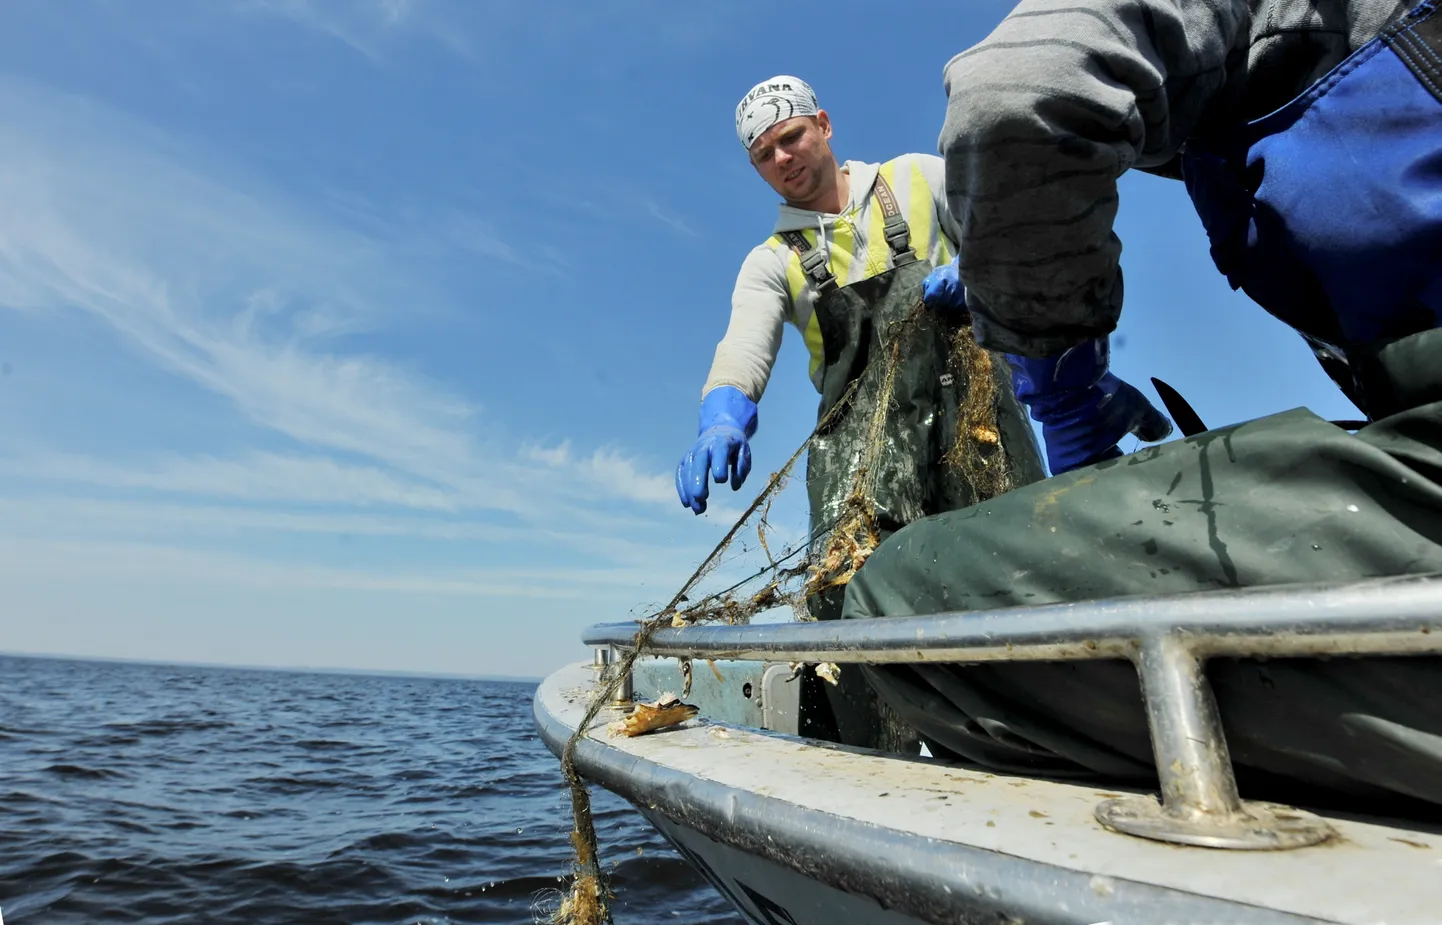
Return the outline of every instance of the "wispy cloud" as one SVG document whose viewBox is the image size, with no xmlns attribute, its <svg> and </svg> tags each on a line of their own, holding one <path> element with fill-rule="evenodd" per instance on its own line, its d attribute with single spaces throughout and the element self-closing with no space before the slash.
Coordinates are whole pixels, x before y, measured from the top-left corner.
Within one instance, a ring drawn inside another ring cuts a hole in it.
<svg viewBox="0 0 1442 925">
<path fill-rule="evenodd" d="M 623 188 L 606 190 L 592 189 L 574 195 L 550 189 L 537 189 L 537 198 L 551 204 L 613 222 L 621 215 L 649 227 L 657 223 L 687 238 L 701 238 L 702 234 L 683 218 L 676 215 L 672 209 L 641 191 Z"/>
<path fill-rule="evenodd" d="M 560 262 L 552 248 L 540 250 L 518 247 L 499 232 L 493 223 L 485 221 L 473 213 L 450 209 L 438 222 L 432 222 L 431 233 L 439 238 L 442 243 L 465 253 L 505 263 L 522 269 L 555 275 L 560 273 Z"/>
<path fill-rule="evenodd" d="M 675 231 L 687 237 L 699 237 L 700 233 L 683 220 L 664 211 L 654 200 L 644 200 L 645 211 L 649 216 Z"/>
<path fill-rule="evenodd" d="M 384 592 L 400 594 L 449 594 L 492 597 L 628 598 L 634 596 L 634 588 L 658 577 L 653 572 L 615 568 L 544 568 L 534 567 L 419 569 L 342 568 L 271 561 L 249 556 L 130 541 L 21 539 L 0 536 L 0 575 L 19 575 L 30 581 L 44 577 L 73 581 L 79 576 L 111 582 L 222 585 L 279 590 L 338 590 Z"/>
<path fill-rule="evenodd" d="M 655 569 L 669 562 L 678 570 L 702 556 L 705 548 L 650 543 L 613 535 L 600 542 L 595 534 L 542 525 L 504 525 L 447 517 L 410 516 L 404 512 L 373 513 L 300 511 L 273 507 L 166 500 L 127 500 L 42 496 L 22 498 L 0 498 L 0 532 L 17 538 L 141 540 L 157 542 L 216 537 L 305 535 L 409 540 L 461 544 L 472 550 L 491 544 L 550 550 L 554 555 L 581 553 L 587 560 Z"/>
<path fill-rule="evenodd" d="M 367 466 L 345 464 L 326 457 L 307 457 L 255 452 L 236 458 L 166 456 L 149 464 L 124 465 L 79 455 L 50 453 L 0 458 L 0 474 L 35 481 L 142 490 L 173 495 L 188 495 L 246 501 L 289 502 L 359 506 L 385 505 L 411 509 L 453 512 L 463 507 L 463 499 L 453 490 L 423 484 Z"/>
<path fill-rule="evenodd" d="M 650 43 L 679 52 L 715 43 L 718 35 L 735 29 L 736 18 L 728 9 L 698 4 L 678 4 L 652 0 L 630 0 L 622 17 L 606 4 L 547 3 L 518 4 L 504 0 L 232 0 L 235 9 L 243 14 L 275 16 L 344 44 L 380 64 L 389 48 L 402 41 L 418 40 L 434 44 L 457 56 L 478 61 L 484 49 L 511 42 L 528 31 L 543 31 L 550 37 L 573 46 L 578 54 L 609 55 L 607 43 L 595 43 L 595 36 L 604 32 L 627 42 Z"/>
<path fill-rule="evenodd" d="M 50 474 L 98 483 L 253 498 L 396 504 L 443 510 L 472 507 L 541 515 L 547 510 L 534 460 L 478 441 L 479 412 L 471 402 L 413 370 L 377 356 L 336 350 L 335 337 L 384 327 L 409 306 L 401 294 L 425 291 L 425 283 L 388 262 L 378 241 L 300 213 L 253 181 L 195 168 L 198 156 L 171 139 L 91 104 L 8 80 L 0 83 L 0 145 L 8 154 L 0 179 L 0 305 L 62 318 L 77 311 L 105 324 L 143 358 L 228 401 L 246 418 L 309 449 L 306 454 L 253 453 L 243 458 L 168 458 L 140 470 L 90 466 L 75 458 L 43 461 Z M 568 466 L 586 486 L 566 503 L 661 501 L 665 482 L 617 451 L 541 463 Z M 474 225 L 473 246 L 515 259 L 509 245 Z"/>
<path fill-rule="evenodd" d="M 243 13 L 262 14 L 280 17 L 339 41 L 374 60 L 379 60 L 384 43 L 395 33 L 416 28 L 428 28 L 430 22 L 416 15 L 423 5 L 419 0 L 342 0 L 338 2 L 315 2 L 311 0 L 236 0 L 237 9 Z M 436 33 L 434 37 L 458 51 L 466 50 L 458 37 Z"/>
<path fill-rule="evenodd" d="M 0 82 L 0 142 L 8 156 L 0 177 L 0 296 L 9 307 L 56 313 L 84 311 L 121 333 L 131 347 L 177 374 L 230 399 L 249 416 L 302 442 L 383 457 L 401 466 L 456 465 L 471 449 L 455 425 L 472 413 L 464 402 L 428 386 L 415 376 L 370 356 L 333 354 L 316 342 L 323 336 L 375 326 L 386 310 L 367 289 L 384 297 L 383 261 L 374 241 L 313 223 L 283 206 L 197 173 L 168 154 L 166 139 L 145 139 L 148 130 L 81 101 L 43 93 L 20 83 Z"/>
<path fill-rule="evenodd" d="M 595 489 L 605 490 L 624 500 L 672 505 L 676 503 L 674 481 L 671 477 L 645 471 L 635 459 L 613 448 L 600 448 L 587 455 L 578 456 L 573 452 L 569 440 L 551 447 L 527 446 L 521 452 L 522 457 L 581 480 Z"/>
<path fill-rule="evenodd" d="M 719 502 L 699 521 L 680 510 L 669 466 L 621 445 L 566 440 L 561 417 L 516 413 L 501 369 L 480 371 L 457 338 L 513 338 L 517 302 L 489 306 L 477 281 L 498 270 L 520 280 L 571 273 L 577 258 L 548 235 L 585 205 L 546 210 L 539 191 L 518 190 L 363 187 L 279 185 L 234 157 L 101 104 L 19 79 L 0 79 L 0 323 L 23 359 L 0 408 L 0 575 L 14 591 L 11 609 L 42 639 L 74 635 L 60 627 L 190 620 L 187 600 L 244 600 L 322 621 L 362 600 L 374 611 L 429 606 L 434 613 L 513 611 L 561 622 L 617 618 L 668 600 L 737 513 Z M 397 37 L 418 35 L 442 8 L 418 2 L 383 8 L 269 0 L 251 11 L 300 22 L 376 54 Z M 659 198 L 597 192 L 623 218 L 691 238 L 697 229 Z M 709 580 L 724 584 L 750 564 L 732 557 Z M 574 637 L 568 632 L 534 647 L 558 654 Z M 495 394 L 480 392 L 479 382 L 502 382 Z M 540 419 L 545 444 L 525 428 Z"/>
</svg>

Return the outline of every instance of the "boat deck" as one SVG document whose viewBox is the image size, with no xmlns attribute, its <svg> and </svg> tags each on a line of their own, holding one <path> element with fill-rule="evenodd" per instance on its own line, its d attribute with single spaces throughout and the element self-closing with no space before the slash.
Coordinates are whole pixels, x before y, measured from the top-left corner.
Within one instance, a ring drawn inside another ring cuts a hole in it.
<svg viewBox="0 0 1442 925">
<path fill-rule="evenodd" d="M 858 917 L 854 906 L 847 921 L 907 922 L 1148 923 L 1350 923 L 1354 925 L 1442 924 L 1442 833 L 1410 824 L 1380 825 L 1324 814 L 1340 835 L 1321 845 L 1282 851 L 1229 851 L 1160 843 L 1107 830 L 1094 817 L 1097 801 L 1126 792 L 969 770 L 942 761 L 893 757 L 698 718 L 679 727 L 634 738 L 610 737 L 604 728 L 621 714 L 608 708 L 577 751 L 578 771 L 636 804 L 695 861 L 709 849 L 724 857 L 747 857 L 788 876 L 825 887 L 807 903 L 826 905 L 825 890 L 865 902 L 874 914 Z M 545 680 L 534 698 L 535 719 L 544 741 L 558 754 L 583 715 L 597 677 L 595 667 L 583 663 L 561 669 Z M 717 885 L 765 922 L 824 920 L 801 909 L 770 911 L 755 891 L 728 881 L 726 871 L 707 870 Z"/>
</svg>

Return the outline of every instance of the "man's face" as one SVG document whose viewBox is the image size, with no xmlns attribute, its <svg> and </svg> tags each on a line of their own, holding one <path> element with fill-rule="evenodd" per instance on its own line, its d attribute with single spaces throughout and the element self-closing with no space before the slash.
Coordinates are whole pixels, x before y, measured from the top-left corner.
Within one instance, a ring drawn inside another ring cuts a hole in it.
<svg viewBox="0 0 1442 925">
<path fill-rule="evenodd" d="M 833 180 L 835 160 L 829 145 L 832 132 L 828 115 L 823 111 L 816 115 L 796 117 L 776 124 L 766 131 L 751 147 L 750 158 L 759 175 L 790 204 L 805 204 L 815 199 L 827 183 Z"/>
</svg>

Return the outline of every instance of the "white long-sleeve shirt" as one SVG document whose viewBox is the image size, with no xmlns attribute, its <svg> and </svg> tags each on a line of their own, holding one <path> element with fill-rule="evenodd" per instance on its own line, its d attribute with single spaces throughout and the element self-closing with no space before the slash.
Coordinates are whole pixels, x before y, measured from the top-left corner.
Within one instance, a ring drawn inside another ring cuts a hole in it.
<svg viewBox="0 0 1442 925">
<path fill-rule="evenodd" d="M 824 236 L 831 272 L 842 287 L 889 270 L 891 252 L 883 234 L 884 216 L 872 193 L 878 175 L 885 176 L 910 227 L 911 245 L 918 255 L 938 265 L 952 260 L 961 232 L 946 210 L 943 160 L 935 155 L 905 154 L 879 165 L 847 160 L 842 167 L 850 176 L 850 202 L 841 214 L 820 213 L 781 205 L 772 236 L 749 252 L 740 269 L 733 292 L 730 324 L 716 351 L 702 394 L 722 385 L 735 386 L 754 401 L 759 401 L 769 380 L 781 342 L 784 326 L 788 321 L 802 333 L 810 358 L 810 375 L 814 386 L 820 390 L 823 354 L 821 334 L 813 312 L 816 292 L 801 268 L 800 259 L 781 236 L 781 232 L 800 231 L 814 247 L 819 234 Z"/>
</svg>

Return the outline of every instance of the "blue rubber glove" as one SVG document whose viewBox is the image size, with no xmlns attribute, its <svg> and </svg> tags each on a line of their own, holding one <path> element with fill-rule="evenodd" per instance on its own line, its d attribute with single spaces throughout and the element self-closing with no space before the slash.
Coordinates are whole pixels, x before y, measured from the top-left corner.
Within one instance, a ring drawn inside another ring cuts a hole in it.
<svg viewBox="0 0 1442 925">
<path fill-rule="evenodd" d="M 925 305 L 932 310 L 949 311 L 964 313 L 967 311 L 965 289 L 959 277 L 959 257 L 951 262 L 933 269 L 922 283 L 922 299 Z"/>
<path fill-rule="evenodd" d="M 706 393 L 701 404 L 698 439 L 678 465 L 676 473 L 676 486 L 682 505 L 699 515 L 705 511 L 709 490 L 708 473 L 718 483 L 730 482 L 733 491 L 739 489 L 750 471 L 751 457 L 748 438 L 756 433 L 758 406 L 738 389 L 731 386 L 719 386 Z"/>
<path fill-rule="evenodd" d="M 1041 424 L 1051 473 L 1055 475 L 1123 455 L 1117 443 L 1130 432 L 1146 442 L 1162 440 L 1172 432 L 1172 422 L 1155 408 L 1139 390 L 1109 372 L 1109 340 L 1104 337 L 1077 345 L 1060 354 L 1042 359 L 1006 354 L 1006 358 L 1012 370 L 1015 396 L 1030 408 L 1032 417 Z"/>
</svg>

